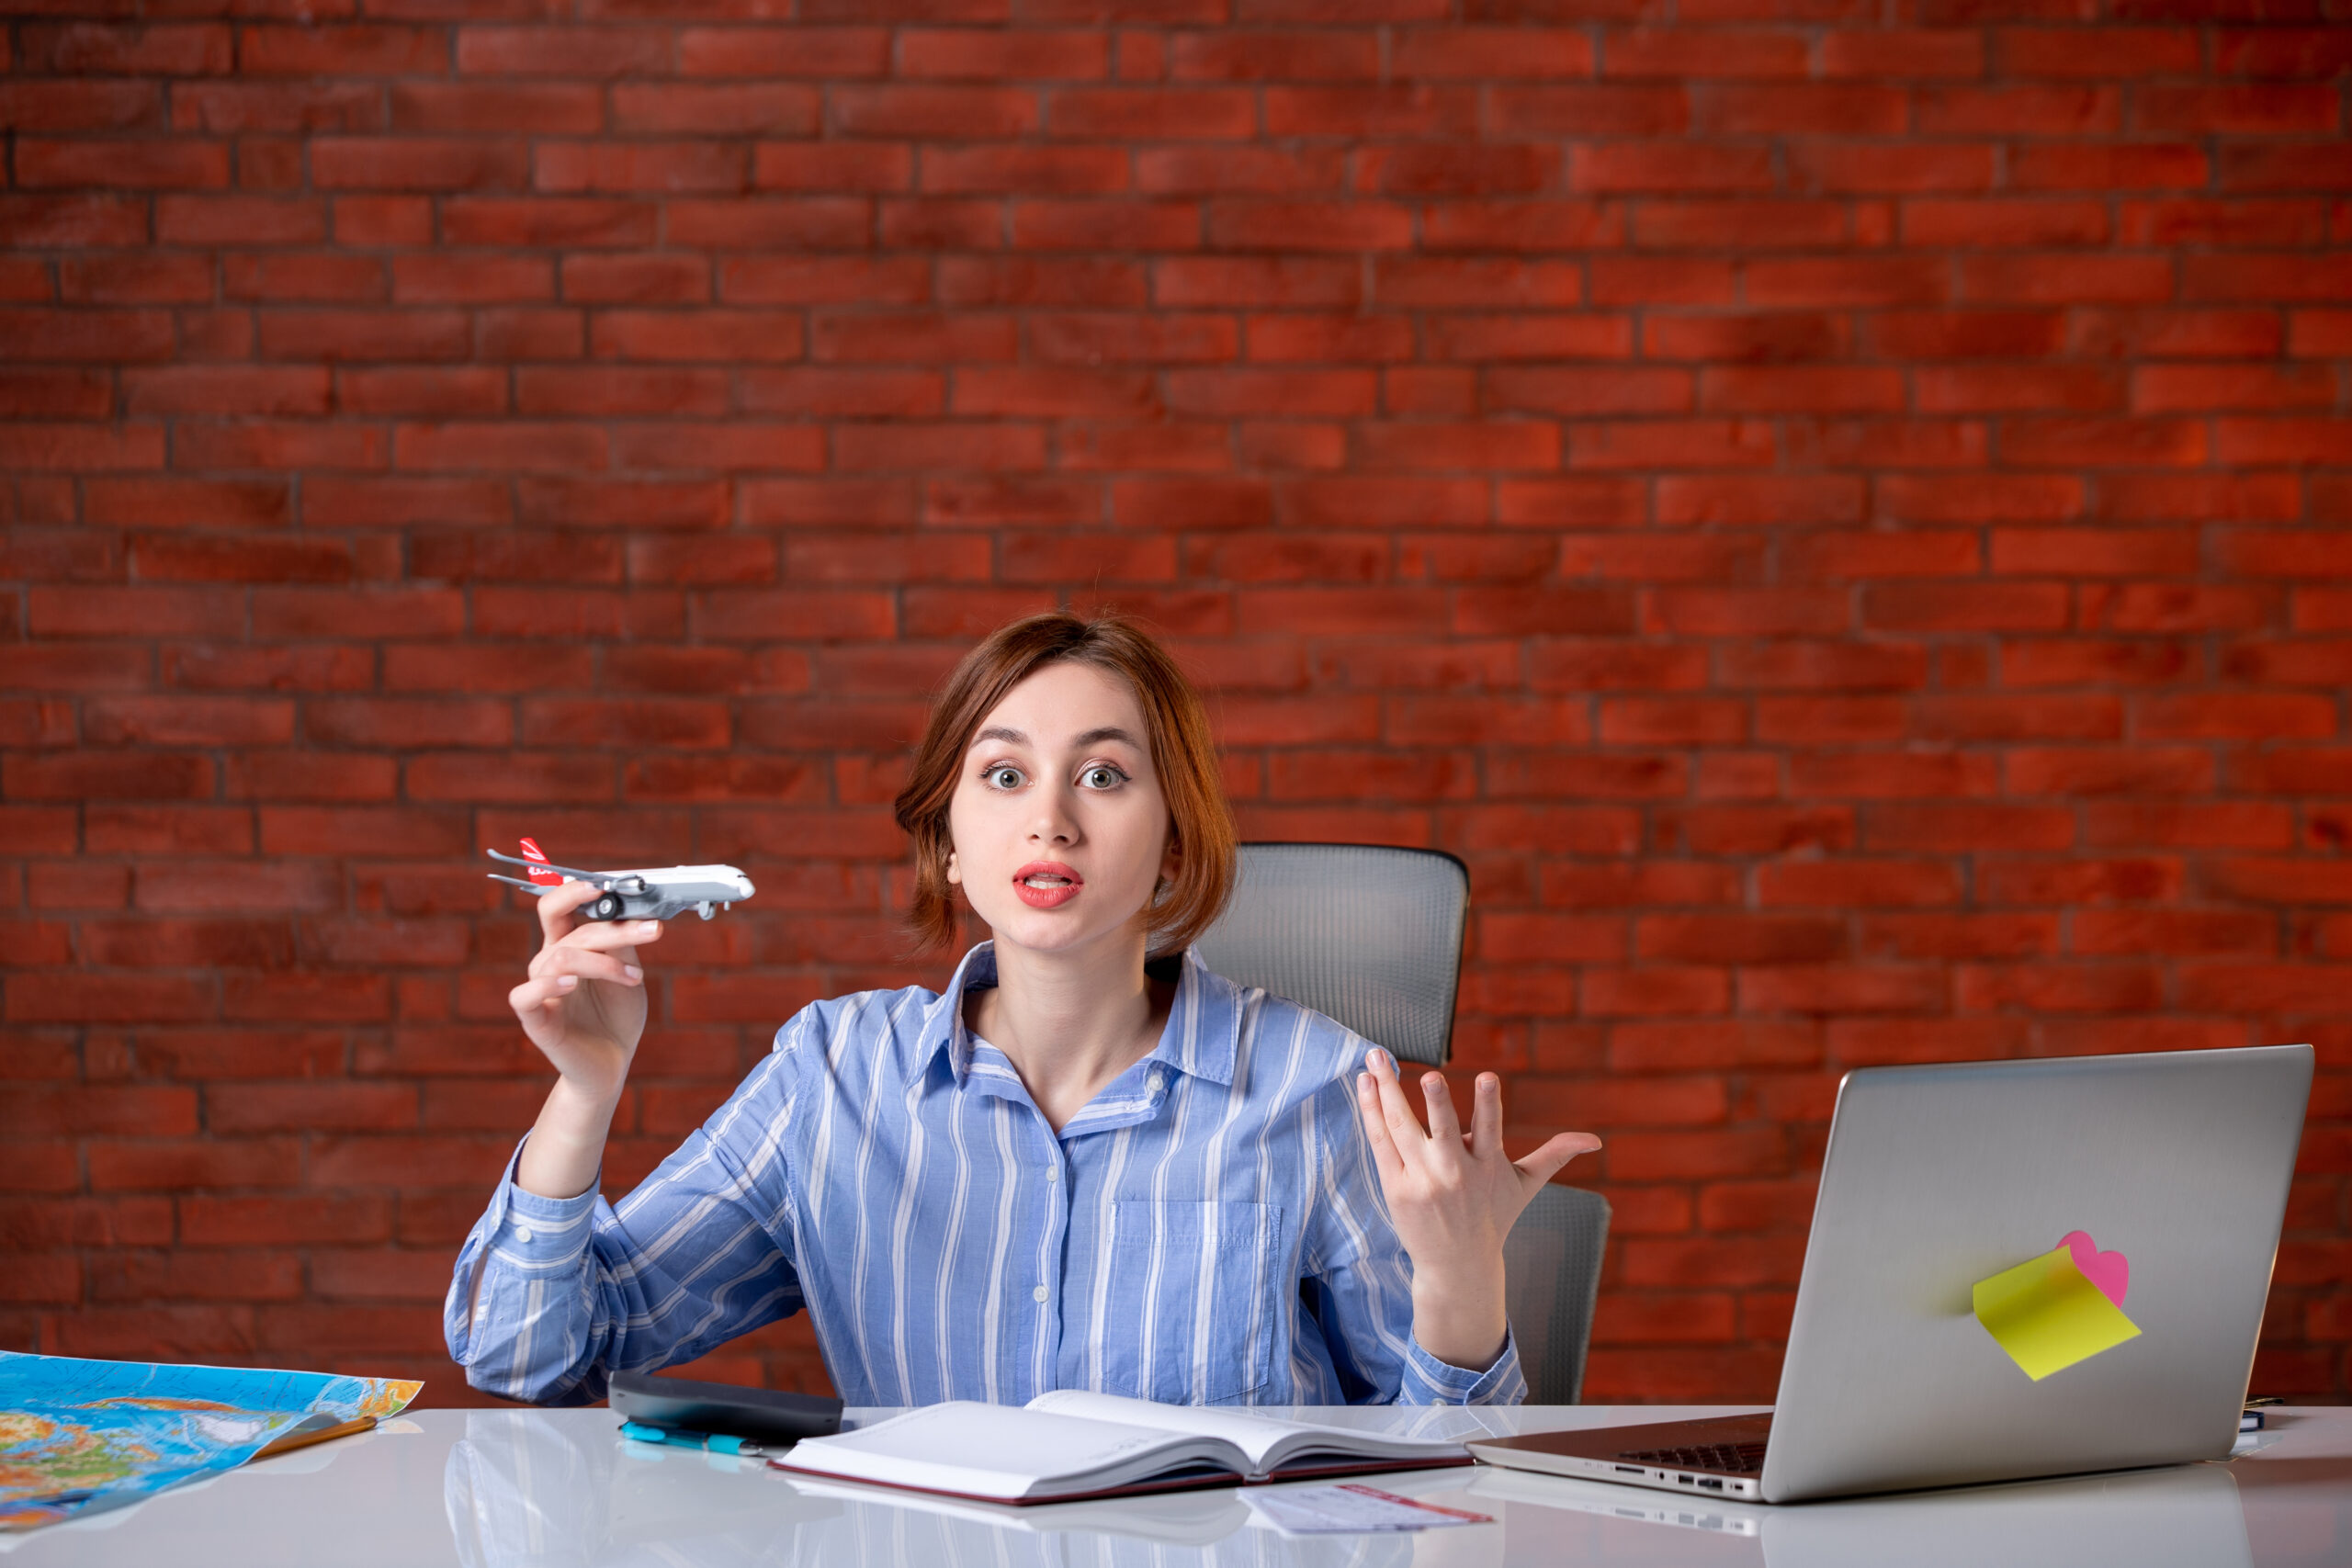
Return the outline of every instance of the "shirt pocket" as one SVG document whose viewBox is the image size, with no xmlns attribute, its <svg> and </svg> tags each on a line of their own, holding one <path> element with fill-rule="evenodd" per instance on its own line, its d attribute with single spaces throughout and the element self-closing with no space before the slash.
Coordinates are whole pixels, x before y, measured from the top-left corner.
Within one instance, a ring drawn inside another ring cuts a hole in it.
<svg viewBox="0 0 2352 1568">
<path fill-rule="evenodd" d="M 1281 1293 L 1297 1287 L 1281 1277 L 1283 1209 L 1278 1205 L 1250 1202 L 1136 1199 L 1114 1201 L 1111 1246 L 1114 1306 L 1103 1364 L 1105 1391 L 1174 1404 L 1246 1403 L 1268 1380 L 1277 1332 L 1290 1318 Z"/>
</svg>

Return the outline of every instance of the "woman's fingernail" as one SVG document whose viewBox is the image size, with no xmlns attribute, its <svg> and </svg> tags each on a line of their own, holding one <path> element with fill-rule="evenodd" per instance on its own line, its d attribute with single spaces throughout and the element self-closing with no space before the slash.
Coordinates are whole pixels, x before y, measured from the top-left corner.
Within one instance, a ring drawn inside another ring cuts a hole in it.
<svg viewBox="0 0 2352 1568">
<path fill-rule="evenodd" d="M 646 919 L 639 923 L 639 931 L 645 933 L 657 933 L 660 930 L 660 921 L 651 919 Z"/>
<path fill-rule="evenodd" d="M 559 977 L 557 984 L 558 989 L 568 989 L 573 987 L 577 983 L 577 976 L 567 975 Z"/>
<path fill-rule="evenodd" d="M 641 978 L 642 971 L 639 966 L 632 964 L 623 965 L 625 975 L 631 980 Z"/>
</svg>

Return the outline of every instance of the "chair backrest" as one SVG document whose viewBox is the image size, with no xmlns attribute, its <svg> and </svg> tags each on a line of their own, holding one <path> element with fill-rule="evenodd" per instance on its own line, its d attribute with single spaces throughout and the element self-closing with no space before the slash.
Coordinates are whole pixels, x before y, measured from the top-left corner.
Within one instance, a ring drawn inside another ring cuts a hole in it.
<svg viewBox="0 0 2352 1568">
<path fill-rule="evenodd" d="M 1507 1311 L 1520 1351 L 1532 1404 L 1568 1404 L 1578 1403 L 1611 1209 L 1601 1194 L 1555 1183 L 1540 1190 L 1504 1240 Z"/>
<path fill-rule="evenodd" d="M 1238 885 L 1224 915 L 1194 945 L 1204 963 L 1217 974 L 1313 1007 L 1406 1061 L 1440 1065 L 1446 1061 L 1462 954 L 1469 880 L 1462 862 L 1440 852 L 1390 846 L 1306 843 L 1250 843 L 1240 846 Z"/>
<path fill-rule="evenodd" d="M 1242 844 L 1238 886 L 1226 913 L 1195 944 L 1204 964 L 1227 977 L 1311 1006 L 1404 1060 L 1442 1066 L 1447 1058 L 1463 948 L 1468 884 L 1463 863 L 1442 852 L 1390 846 L 1295 843 Z M 1551 1184 L 1536 1195 L 1505 1241 L 1507 1305 L 1533 1404 L 1574 1404 L 1579 1394 L 1610 1214 L 1609 1203 L 1598 1193 Z"/>
</svg>

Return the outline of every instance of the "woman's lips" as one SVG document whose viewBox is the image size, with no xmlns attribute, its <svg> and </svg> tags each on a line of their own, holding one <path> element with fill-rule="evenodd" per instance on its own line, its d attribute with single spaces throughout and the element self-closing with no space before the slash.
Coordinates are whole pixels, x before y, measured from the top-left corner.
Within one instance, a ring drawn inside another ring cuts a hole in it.
<svg viewBox="0 0 2352 1568">
<path fill-rule="evenodd" d="M 1014 890 L 1024 904 L 1035 908 L 1048 909 L 1059 907 L 1076 897 L 1083 886 L 1082 880 L 1073 869 L 1059 863 L 1030 863 L 1018 869 L 1013 876 Z"/>
</svg>

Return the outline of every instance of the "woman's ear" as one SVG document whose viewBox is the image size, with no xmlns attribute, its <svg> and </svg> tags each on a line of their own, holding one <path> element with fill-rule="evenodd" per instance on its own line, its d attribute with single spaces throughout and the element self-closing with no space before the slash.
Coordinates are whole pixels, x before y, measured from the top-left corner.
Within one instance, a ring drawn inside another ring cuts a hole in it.
<svg viewBox="0 0 2352 1568">
<path fill-rule="evenodd" d="M 1160 865 L 1157 892 L 1162 892 L 1172 884 L 1180 873 L 1182 865 L 1182 847 L 1171 834 Z"/>
<path fill-rule="evenodd" d="M 947 852 L 944 863 L 944 877 L 949 886 L 960 886 L 960 873 L 957 863 L 956 853 L 952 848 Z"/>
</svg>

